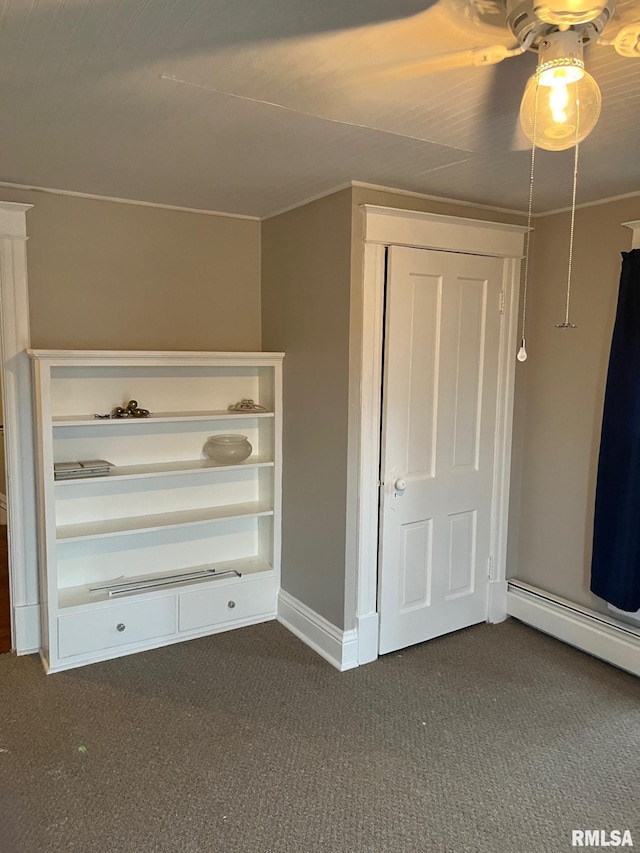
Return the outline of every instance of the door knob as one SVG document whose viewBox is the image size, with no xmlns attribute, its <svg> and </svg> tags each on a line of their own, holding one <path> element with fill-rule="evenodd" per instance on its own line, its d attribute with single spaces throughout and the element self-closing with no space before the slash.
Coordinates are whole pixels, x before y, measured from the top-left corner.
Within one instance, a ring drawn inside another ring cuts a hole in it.
<svg viewBox="0 0 640 853">
<path fill-rule="evenodd" d="M 407 486 L 407 481 L 403 478 L 396 479 L 394 484 L 395 490 L 400 492 L 405 490 Z"/>
</svg>

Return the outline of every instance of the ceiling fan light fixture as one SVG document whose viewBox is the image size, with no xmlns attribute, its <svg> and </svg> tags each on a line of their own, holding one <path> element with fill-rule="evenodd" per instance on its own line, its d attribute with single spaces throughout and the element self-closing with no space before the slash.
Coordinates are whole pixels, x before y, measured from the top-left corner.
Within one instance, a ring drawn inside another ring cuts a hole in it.
<svg viewBox="0 0 640 853">
<path fill-rule="evenodd" d="M 538 147 L 554 151 L 565 150 L 582 141 L 591 131 L 599 118 L 601 106 L 601 97 L 599 87 L 591 75 L 585 71 L 582 56 L 582 38 L 576 30 L 550 33 L 539 46 L 539 63 L 535 73 L 528 81 L 521 104 L 520 117 L 522 128 L 527 138 Z"/>
<path fill-rule="evenodd" d="M 535 0 L 534 5 L 534 13 L 542 22 L 558 26 L 562 29 L 591 22 L 601 15 L 607 6 L 606 0 L 557 0 Z"/>
<path fill-rule="evenodd" d="M 538 65 L 535 74 L 539 85 L 554 88 L 576 82 L 584 77 L 584 62 L 576 57 L 572 56 L 560 59 L 552 60 Z"/>
</svg>

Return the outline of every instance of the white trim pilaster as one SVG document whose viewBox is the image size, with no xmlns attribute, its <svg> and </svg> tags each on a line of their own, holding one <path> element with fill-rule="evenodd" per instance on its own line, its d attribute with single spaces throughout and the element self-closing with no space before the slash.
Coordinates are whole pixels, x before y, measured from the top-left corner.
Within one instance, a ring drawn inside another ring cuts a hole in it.
<svg viewBox="0 0 640 853">
<path fill-rule="evenodd" d="M 358 569 L 356 622 L 358 626 L 358 659 L 360 664 L 371 662 L 378 657 L 377 579 L 380 442 L 380 423 L 382 380 L 381 344 L 383 333 L 386 250 L 384 245 L 365 242 L 364 254 L 363 320 L 361 364 L 361 417 L 358 501 L 358 536 L 357 559 Z"/>
<path fill-rule="evenodd" d="M 506 619 L 506 595 L 507 589 L 506 574 L 509 494 L 510 488 L 512 433 L 516 360 L 514 356 L 516 349 L 519 299 L 520 257 L 505 258 L 503 275 L 504 319 L 501 330 L 498 371 L 498 396 L 496 418 L 496 451 L 494 467 L 490 553 L 493 557 L 493 570 L 489 585 L 487 622 L 498 623 Z"/>
<path fill-rule="evenodd" d="M 30 334 L 26 255 L 26 213 L 33 205 L 0 202 L 0 329 L 3 371 L 2 391 L 3 395 L 7 484 L 7 507 L 9 527 L 9 560 L 12 615 L 12 646 L 17 653 L 31 652 L 34 647 L 33 629 L 23 630 L 26 624 L 33 626 L 36 620 L 18 618 L 26 607 L 31 614 L 38 603 L 37 536 L 30 363 L 25 351 L 30 347 Z"/>
<path fill-rule="evenodd" d="M 632 236 L 632 244 L 631 248 L 634 249 L 640 248 L 640 220 L 636 220 L 638 221 L 633 221 L 622 223 L 624 227 L 627 227 L 631 229 L 633 233 Z"/>
</svg>

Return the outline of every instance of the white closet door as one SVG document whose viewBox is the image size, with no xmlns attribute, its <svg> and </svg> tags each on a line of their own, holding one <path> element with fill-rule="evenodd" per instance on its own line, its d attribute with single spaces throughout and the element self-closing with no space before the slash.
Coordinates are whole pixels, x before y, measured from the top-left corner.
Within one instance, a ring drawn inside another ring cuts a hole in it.
<svg viewBox="0 0 640 853">
<path fill-rule="evenodd" d="M 444 634 L 486 620 L 500 329 L 500 296 L 503 285 L 502 259 L 394 246 L 389 250 L 383 402 L 382 479 L 379 598 L 381 654 Z"/>
</svg>

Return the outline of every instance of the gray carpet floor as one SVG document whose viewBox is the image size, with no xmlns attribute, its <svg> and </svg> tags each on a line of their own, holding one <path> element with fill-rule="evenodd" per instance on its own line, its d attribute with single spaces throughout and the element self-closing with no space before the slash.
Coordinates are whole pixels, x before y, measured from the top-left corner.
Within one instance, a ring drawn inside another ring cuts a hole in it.
<svg viewBox="0 0 640 853">
<path fill-rule="evenodd" d="M 572 829 L 630 829 L 636 849 L 640 846 L 640 681 L 510 619 L 499 626 L 482 625 L 384 657 L 374 663 L 345 673 L 337 672 L 276 622 L 260 625 L 45 677 L 37 657 L 0 656 L 0 852 L 5 853 L 258 853 L 463 853 L 542 853 L 571 850 Z"/>
</svg>

